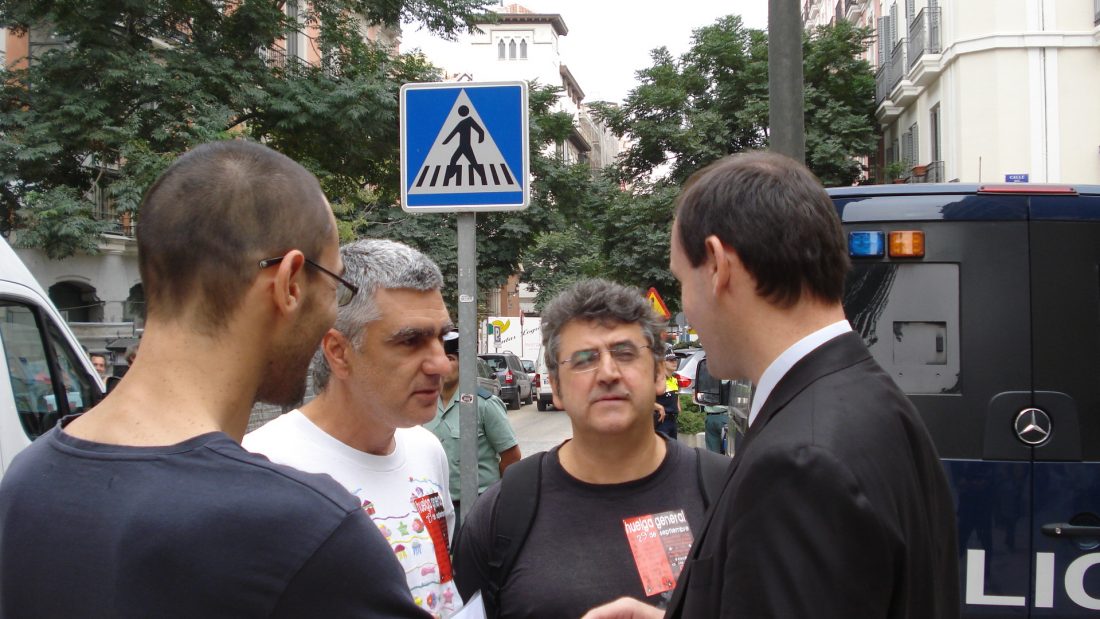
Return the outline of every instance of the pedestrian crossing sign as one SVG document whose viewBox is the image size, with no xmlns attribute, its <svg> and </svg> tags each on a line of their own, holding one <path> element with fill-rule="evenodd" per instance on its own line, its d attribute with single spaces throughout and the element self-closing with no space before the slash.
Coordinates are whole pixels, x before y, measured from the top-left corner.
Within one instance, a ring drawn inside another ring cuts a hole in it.
<svg viewBox="0 0 1100 619">
<path fill-rule="evenodd" d="M 409 212 L 503 211 L 521 210 L 527 207 L 529 200 L 529 164 L 527 82 L 463 82 L 459 83 L 412 83 L 403 85 L 400 92 L 401 138 L 401 185 L 402 208 Z"/>
</svg>

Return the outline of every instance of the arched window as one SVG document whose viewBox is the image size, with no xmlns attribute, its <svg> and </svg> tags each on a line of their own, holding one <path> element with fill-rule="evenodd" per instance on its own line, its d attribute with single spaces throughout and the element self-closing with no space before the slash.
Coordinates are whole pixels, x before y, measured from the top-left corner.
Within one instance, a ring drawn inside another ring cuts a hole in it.
<svg viewBox="0 0 1100 619">
<path fill-rule="evenodd" d="M 97 297 L 95 289 L 89 285 L 77 282 L 67 281 L 58 283 L 50 287 L 48 293 L 51 300 L 68 322 L 102 322 L 103 311 L 102 306 L 102 301 Z"/>
<path fill-rule="evenodd" d="M 144 323 L 145 313 L 145 300 L 143 286 L 139 283 L 131 287 L 124 308 L 123 320 L 127 321 Z"/>
<path fill-rule="evenodd" d="M 498 41 L 498 59 L 503 60 L 506 58 L 505 53 L 505 44 L 503 40 Z"/>
<path fill-rule="evenodd" d="M 520 55 L 520 59 L 527 59 L 527 45 L 526 40 L 521 40 L 519 45 Z"/>
<path fill-rule="evenodd" d="M 517 47 L 514 39 L 509 42 L 509 59 L 515 59 L 517 52 Z"/>
</svg>

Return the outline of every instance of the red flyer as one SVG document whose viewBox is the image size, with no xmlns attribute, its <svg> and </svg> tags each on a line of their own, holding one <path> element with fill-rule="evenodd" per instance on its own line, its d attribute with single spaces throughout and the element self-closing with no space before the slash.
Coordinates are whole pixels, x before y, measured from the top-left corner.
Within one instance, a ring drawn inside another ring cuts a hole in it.
<svg viewBox="0 0 1100 619">
<path fill-rule="evenodd" d="M 448 551 L 448 534 L 444 508 L 442 499 L 438 493 L 434 493 L 413 499 L 414 506 L 428 531 L 434 546 L 439 573 L 440 583 L 446 583 L 453 579 L 452 568 Z"/>
<path fill-rule="evenodd" d="M 644 515 L 624 520 L 624 527 L 631 549 L 646 595 L 651 596 L 675 589 L 676 580 L 685 563 L 693 541 L 693 537 L 683 510 L 673 510 L 656 514 Z"/>
</svg>

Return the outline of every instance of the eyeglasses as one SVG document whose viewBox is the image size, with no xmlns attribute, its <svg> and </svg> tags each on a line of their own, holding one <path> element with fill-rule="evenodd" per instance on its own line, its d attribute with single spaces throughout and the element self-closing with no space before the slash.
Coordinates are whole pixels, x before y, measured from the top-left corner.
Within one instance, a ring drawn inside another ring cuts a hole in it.
<svg viewBox="0 0 1100 619">
<path fill-rule="evenodd" d="M 583 373 L 593 371 L 599 366 L 602 353 L 600 349 L 587 349 L 574 352 L 568 359 L 559 361 L 560 365 L 568 364 L 573 373 Z M 641 349 L 651 348 L 650 346 L 644 345 L 640 347 L 631 342 L 620 342 L 606 349 L 617 365 L 622 366 L 629 365 L 638 360 L 641 355 Z"/>
<path fill-rule="evenodd" d="M 305 257 L 305 262 L 333 279 L 338 283 L 337 290 L 337 305 L 341 307 L 347 305 L 358 292 L 359 288 L 341 277 L 309 259 Z M 275 257 L 264 259 L 259 261 L 259 268 L 265 269 L 282 261 L 284 256 Z"/>
</svg>

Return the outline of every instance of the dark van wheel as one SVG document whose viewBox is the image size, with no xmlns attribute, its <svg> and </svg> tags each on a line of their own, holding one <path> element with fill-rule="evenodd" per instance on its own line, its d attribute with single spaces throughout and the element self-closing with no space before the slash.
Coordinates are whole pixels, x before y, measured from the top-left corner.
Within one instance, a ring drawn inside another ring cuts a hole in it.
<svg viewBox="0 0 1100 619">
<path fill-rule="evenodd" d="M 521 405 L 521 400 L 518 391 L 513 397 L 513 398 L 509 400 L 508 405 L 508 410 L 518 410 Z"/>
<path fill-rule="evenodd" d="M 537 409 L 540 411 L 547 411 L 549 407 L 549 403 L 543 399 L 539 398 L 537 401 Z"/>
</svg>

